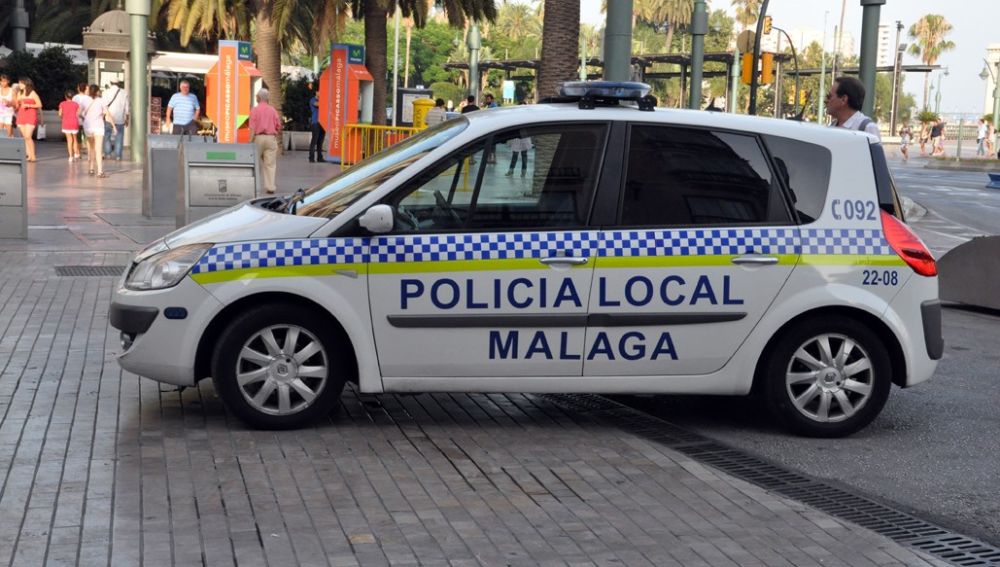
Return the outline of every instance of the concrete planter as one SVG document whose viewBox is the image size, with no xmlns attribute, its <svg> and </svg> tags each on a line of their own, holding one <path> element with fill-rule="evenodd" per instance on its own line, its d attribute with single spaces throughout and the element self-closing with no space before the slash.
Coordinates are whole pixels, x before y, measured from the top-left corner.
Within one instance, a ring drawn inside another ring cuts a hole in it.
<svg viewBox="0 0 1000 567">
<path fill-rule="evenodd" d="M 295 131 L 286 131 L 283 133 L 284 141 L 284 146 L 286 150 L 295 151 L 307 151 L 308 149 L 311 136 L 311 132 Z"/>
</svg>

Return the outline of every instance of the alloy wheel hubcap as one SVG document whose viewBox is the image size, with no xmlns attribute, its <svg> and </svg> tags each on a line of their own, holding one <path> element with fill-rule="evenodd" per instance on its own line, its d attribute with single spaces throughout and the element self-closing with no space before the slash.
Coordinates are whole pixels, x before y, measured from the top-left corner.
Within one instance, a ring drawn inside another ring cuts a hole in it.
<svg viewBox="0 0 1000 567">
<path fill-rule="evenodd" d="M 874 377 L 871 359 L 863 347 L 844 334 L 826 333 L 807 340 L 793 354 L 786 371 L 786 391 L 797 410 L 808 418 L 820 422 L 841 422 L 853 416 L 870 400 L 874 384 Z"/>
<path fill-rule="evenodd" d="M 329 368 L 329 361 L 325 350 L 317 337 L 305 329 L 296 325 L 281 324 L 268 327 L 257 332 L 246 341 L 236 362 L 236 379 L 243 397 L 255 410 L 272 415 L 289 415 L 300 412 L 312 404 L 326 385 Z"/>
</svg>

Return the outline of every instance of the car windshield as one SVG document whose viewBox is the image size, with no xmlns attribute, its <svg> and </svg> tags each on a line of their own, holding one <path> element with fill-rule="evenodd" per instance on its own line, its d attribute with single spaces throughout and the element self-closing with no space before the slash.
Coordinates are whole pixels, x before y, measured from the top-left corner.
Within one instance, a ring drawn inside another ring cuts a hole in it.
<svg viewBox="0 0 1000 567">
<path fill-rule="evenodd" d="M 463 131 L 468 125 L 468 119 L 461 117 L 441 123 L 388 148 L 364 160 L 342 173 L 309 189 L 295 208 L 295 212 L 299 215 L 331 218 L 344 210 L 359 199 L 405 168 Z"/>
</svg>

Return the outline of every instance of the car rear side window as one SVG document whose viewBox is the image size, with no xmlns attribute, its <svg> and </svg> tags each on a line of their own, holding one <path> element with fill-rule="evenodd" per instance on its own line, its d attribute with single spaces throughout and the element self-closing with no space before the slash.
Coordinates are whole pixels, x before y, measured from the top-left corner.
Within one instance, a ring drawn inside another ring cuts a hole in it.
<svg viewBox="0 0 1000 567">
<path fill-rule="evenodd" d="M 821 215 L 826 199 L 830 180 L 832 157 L 830 151 L 825 147 L 793 139 L 775 136 L 764 136 L 765 143 L 774 159 L 778 175 L 782 176 L 786 184 L 791 190 L 795 208 L 802 222 L 807 223 L 815 221 Z"/>
<path fill-rule="evenodd" d="M 726 226 L 771 223 L 789 223 L 790 215 L 757 138 L 751 135 L 658 125 L 635 125 L 631 128 L 620 225 L 625 226 Z"/>
</svg>

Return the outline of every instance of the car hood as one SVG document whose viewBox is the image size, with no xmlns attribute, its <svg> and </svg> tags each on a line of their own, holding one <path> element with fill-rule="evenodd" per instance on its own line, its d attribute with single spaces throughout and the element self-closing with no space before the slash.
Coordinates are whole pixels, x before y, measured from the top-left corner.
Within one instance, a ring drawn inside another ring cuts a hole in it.
<svg viewBox="0 0 1000 567">
<path fill-rule="evenodd" d="M 205 243 L 217 243 L 298 238 L 308 237 L 329 220 L 324 218 L 291 215 L 268 210 L 248 202 L 233 207 L 179 229 L 165 237 L 165 244 L 171 248 L 190 244 Z"/>
</svg>

